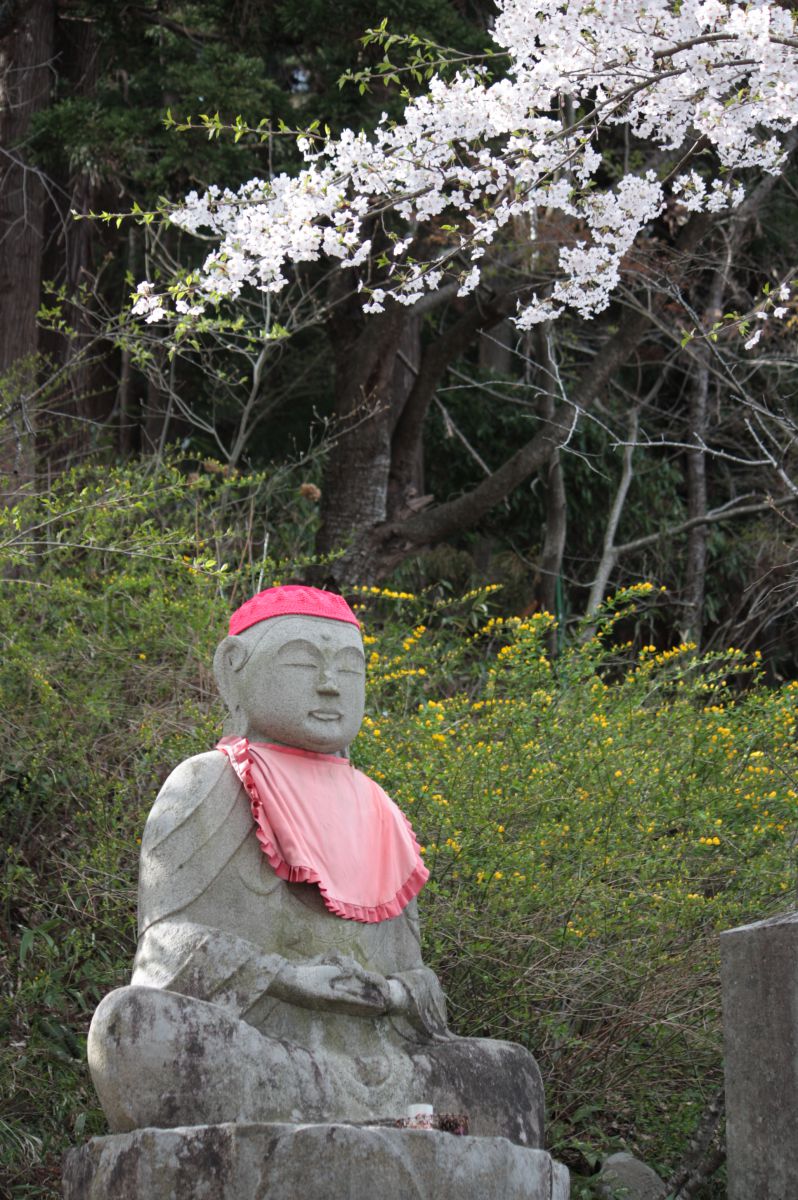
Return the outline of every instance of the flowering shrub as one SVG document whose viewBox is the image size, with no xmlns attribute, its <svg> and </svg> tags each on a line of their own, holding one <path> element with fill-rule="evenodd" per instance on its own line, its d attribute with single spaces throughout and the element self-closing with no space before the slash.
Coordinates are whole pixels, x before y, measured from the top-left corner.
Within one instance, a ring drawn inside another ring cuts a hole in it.
<svg viewBox="0 0 798 1200">
<path fill-rule="evenodd" d="M 372 644 L 374 700 L 356 748 L 358 763 L 375 775 L 412 817 L 432 874 L 423 899 L 427 953 L 442 975 L 454 1025 L 463 1033 L 512 1038 L 529 1046 L 541 1064 L 558 1151 L 584 1170 L 610 1139 L 633 1145 L 667 1169 L 709 1095 L 720 1083 L 721 1052 L 717 932 L 790 906 L 796 895 L 795 837 L 798 830 L 798 764 L 795 745 L 798 683 L 771 690 L 758 683 L 758 662 L 733 649 L 700 658 L 689 643 L 666 649 L 615 644 L 614 628 L 651 589 L 644 583 L 616 598 L 597 636 L 567 644 L 555 664 L 547 655 L 552 618 L 490 618 L 457 647 L 419 624 L 407 639 L 405 668 L 392 652 L 383 660 L 383 633 Z M 385 677 L 398 675 L 415 685 L 414 704 L 386 713 Z M 491 662 L 482 686 L 451 689 L 454 656 L 466 681 L 469 662 Z M 403 671 L 425 660 L 426 691 Z"/>
</svg>

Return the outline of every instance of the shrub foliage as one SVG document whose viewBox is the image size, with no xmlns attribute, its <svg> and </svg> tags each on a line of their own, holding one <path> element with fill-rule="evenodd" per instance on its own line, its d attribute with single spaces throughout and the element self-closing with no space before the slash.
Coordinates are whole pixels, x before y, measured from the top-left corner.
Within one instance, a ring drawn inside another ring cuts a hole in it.
<svg viewBox="0 0 798 1200">
<path fill-rule="evenodd" d="M 721 1081 L 717 933 L 787 906 L 794 896 L 798 778 L 794 744 L 798 686 L 765 687 L 757 663 L 734 649 L 701 658 L 690 645 L 659 647 L 623 641 L 636 609 L 656 601 L 658 590 L 642 583 L 609 601 L 596 628 L 556 637 L 551 616 L 501 617 L 501 591 L 487 587 L 454 600 L 369 587 L 357 592 L 369 658 L 369 710 L 352 757 L 390 792 L 415 823 L 432 876 L 421 898 L 427 957 L 442 978 L 457 1032 L 518 1040 L 536 1053 L 547 1085 L 551 1139 L 558 1154 L 586 1174 L 606 1151 L 627 1144 L 665 1172 L 675 1164 L 704 1103 Z M 73 473 L 44 498 L 32 497 L 0 516 L 5 565 L 0 610 L 0 719 L 3 832 L 0 924 L 0 1193 L 14 1197 L 58 1195 L 58 1156 L 72 1142 L 105 1129 L 85 1067 L 85 1037 L 92 1010 L 105 992 L 126 980 L 134 948 L 137 840 L 158 786 L 178 760 L 214 744 L 222 717 L 208 668 L 229 607 L 257 588 L 287 577 L 288 567 L 263 556 L 263 526 L 272 510 L 282 513 L 273 551 L 296 562 L 304 552 L 313 518 L 291 475 L 230 477 L 214 466 L 187 476 L 172 463 L 151 477 L 134 468 L 104 474 Z"/>
</svg>

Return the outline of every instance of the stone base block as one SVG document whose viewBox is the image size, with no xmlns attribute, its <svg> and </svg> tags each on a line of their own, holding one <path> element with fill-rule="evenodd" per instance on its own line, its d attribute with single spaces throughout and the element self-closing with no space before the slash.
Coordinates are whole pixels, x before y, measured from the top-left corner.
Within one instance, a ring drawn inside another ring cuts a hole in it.
<svg viewBox="0 0 798 1200">
<path fill-rule="evenodd" d="M 95 1139 L 67 1153 L 64 1164 L 64 1200 L 295 1200 L 299 1197 L 356 1200 L 569 1200 L 568 1171 L 543 1150 L 527 1149 L 500 1138 L 456 1136 L 447 1133 L 339 1124 L 225 1124 L 167 1129 L 150 1128 Z"/>
</svg>

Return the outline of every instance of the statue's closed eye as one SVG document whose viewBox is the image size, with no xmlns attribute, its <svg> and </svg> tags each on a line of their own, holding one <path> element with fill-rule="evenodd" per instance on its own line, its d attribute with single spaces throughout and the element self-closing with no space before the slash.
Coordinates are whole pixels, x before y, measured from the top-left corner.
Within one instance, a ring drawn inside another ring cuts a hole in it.
<svg viewBox="0 0 798 1200">
<path fill-rule="evenodd" d="M 337 670 L 343 673 L 348 673 L 357 674 L 362 676 L 365 672 L 365 662 L 363 658 L 357 651 L 351 650 L 347 650 L 336 656 L 335 662 L 335 666 Z"/>
<path fill-rule="evenodd" d="M 318 651 L 316 647 L 303 640 L 298 640 L 282 647 L 278 652 L 277 661 L 280 666 L 308 670 L 321 670 L 328 667 L 342 674 L 352 674 L 361 677 L 365 674 L 365 662 L 361 653 L 353 647 L 343 649 L 337 653 L 329 664 L 325 656 Z"/>
<path fill-rule="evenodd" d="M 281 647 L 276 656 L 276 660 L 280 666 L 284 666 L 317 669 L 321 664 L 321 657 L 318 651 L 314 646 L 303 639 L 297 639 Z"/>
</svg>

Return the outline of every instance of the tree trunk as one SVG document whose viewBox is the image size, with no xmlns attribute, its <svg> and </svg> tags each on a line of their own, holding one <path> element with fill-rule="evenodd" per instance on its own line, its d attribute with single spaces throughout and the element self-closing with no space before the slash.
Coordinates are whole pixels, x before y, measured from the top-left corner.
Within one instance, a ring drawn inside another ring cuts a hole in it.
<svg viewBox="0 0 798 1200">
<path fill-rule="evenodd" d="M 567 509 L 562 457 L 559 448 L 554 448 L 546 472 L 546 529 L 539 567 L 541 575 L 540 594 L 541 606 L 544 610 L 557 615 L 557 603 L 558 583 L 561 573 L 567 533 Z M 536 356 L 541 388 L 544 392 L 543 415 L 547 421 L 551 420 L 555 408 L 558 371 L 553 349 L 551 322 L 547 322 L 537 327 L 535 332 Z"/>
<path fill-rule="evenodd" d="M 706 452 L 704 448 L 707 431 L 707 416 L 709 381 L 709 348 L 705 343 L 696 351 L 697 367 L 696 376 L 689 396 L 689 439 L 693 445 L 687 452 L 686 472 L 688 520 L 701 520 L 707 513 Z M 685 604 L 685 614 L 682 632 L 683 638 L 700 646 L 703 626 L 707 542 L 709 526 L 699 523 L 690 528 L 687 541 Z"/>
<path fill-rule="evenodd" d="M 407 311 L 393 305 L 387 312 L 365 321 L 355 321 L 344 311 L 331 323 L 335 362 L 335 425 L 322 488 L 322 521 L 317 540 L 317 551 L 324 556 L 342 550 L 342 556 L 321 569 L 334 582 L 369 582 L 372 578 L 371 561 L 359 534 L 384 522 L 387 514 L 388 481 L 391 463 L 391 436 L 404 398 L 396 389 L 397 377 L 407 376 L 396 360 L 408 317 Z"/>
<path fill-rule="evenodd" d="M 445 331 L 426 346 L 410 390 L 399 407 L 391 441 L 391 465 L 389 481 L 388 518 L 393 523 L 418 510 L 412 502 L 417 495 L 414 478 L 418 463 L 423 461 L 423 442 L 426 417 L 440 382 L 449 366 L 468 349 L 477 333 L 495 327 L 515 306 L 515 295 L 497 295 L 490 300 L 480 297 Z"/>
<path fill-rule="evenodd" d="M 689 398 L 688 439 L 692 444 L 687 453 L 686 472 L 688 520 L 696 522 L 688 532 L 686 567 L 685 612 L 683 631 L 684 640 L 693 642 L 700 648 L 702 640 L 705 596 L 707 548 L 709 525 L 704 522 L 708 509 L 707 464 L 708 409 L 712 352 L 712 345 L 706 336 L 695 346 L 692 356 L 693 364 L 690 369 L 693 379 Z M 738 246 L 743 227 L 740 222 L 727 242 L 725 261 L 713 274 L 703 322 L 706 331 L 721 317 L 723 297 L 733 249 Z"/>
<path fill-rule="evenodd" d="M 138 426 L 133 407 L 133 376 L 130 349 L 125 344 L 121 352 L 119 381 L 115 408 L 117 416 L 117 449 L 124 461 L 133 453 L 133 431 Z M 136 263 L 136 227 L 131 221 L 128 228 L 127 243 L 126 274 L 135 279 Z M 125 293 L 130 290 L 126 282 Z"/>
<path fill-rule="evenodd" d="M 410 315 L 405 323 L 399 341 L 392 383 L 393 395 L 392 411 L 394 416 L 391 432 L 392 437 L 419 374 L 421 358 L 421 317 Z M 394 482 L 405 499 L 411 501 L 424 493 L 424 465 L 423 442 L 419 440 L 407 460 L 401 483 L 393 469 Z"/>
<path fill-rule="evenodd" d="M 0 441 L 0 473 L 11 477 L 6 490 L 12 492 L 34 474 L 33 442 L 34 418 L 27 401 L 36 384 L 38 336 L 36 316 L 40 301 L 41 269 L 44 240 L 45 183 L 40 173 L 27 162 L 26 144 L 33 115 L 50 103 L 55 13 L 54 0 L 27 0 L 12 7 L 12 20 L 3 26 L 0 38 L 0 248 L 0 377 L 5 376 L 4 399 L 15 404 L 9 436 Z"/>
<path fill-rule="evenodd" d="M 161 386 L 164 353 L 161 347 L 156 347 L 153 352 L 153 368 L 147 373 L 145 394 L 146 398 L 143 405 L 141 435 L 142 439 L 142 452 L 149 456 L 157 456 L 165 435 L 165 423 L 167 419 L 167 399 Z"/>
<path fill-rule="evenodd" d="M 112 410 L 115 397 L 97 363 L 87 363 L 84 359 L 93 335 L 91 308 L 95 269 L 94 258 L 98 235 L 96 224 L 88 220 L 74 221 L 71 216 L 73 212 L 85 217 L 96 207 L 97 182 L 85 165 L 66 182 L 69 195 L 69 212 L 63 215 L 66 228 L 65 257 L 67 295 L 75 299 L 69 310 L 70 324 L 74 332 L 66 349 L 67 360 L 76 363 L 70 374 L 74 410 L 83 422 L 106 421 Z M 63 47 L 61 62 L 72 83 L 75 96 L 92 95 L 95 91 L 100 71 L 100 48 L 96 24 L 88 21 L 62 21 L 59 33 L 59 48 Z M 91 435 L 91 426 L 84 424 L 83 429 Z"/>
</svg>

